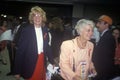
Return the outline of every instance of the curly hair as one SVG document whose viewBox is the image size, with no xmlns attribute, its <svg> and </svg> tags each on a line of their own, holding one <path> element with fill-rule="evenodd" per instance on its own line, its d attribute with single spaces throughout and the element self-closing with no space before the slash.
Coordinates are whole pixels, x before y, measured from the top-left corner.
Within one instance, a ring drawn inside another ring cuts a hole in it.
<svg viewBox="0 0 120 80">
<path fill-rule="evenodd" d="M 82 29 L 88 25 L 92 27 L 93 29 L 95 25 L 93 21 L 91 20 L 84 19 L 80 19 L 77 23 L 75 27 L 75 28 L 79 36 L 80 34 Z"/>
<path fill-rule="evenodd" d="M 47 19 L 46 18 L 46 13 L 43 9 L 38 6 L 33 6 L 35 7 L 32 7 L 30 12 L 29 15 L 29 21 L 32 25 L 33 23 L 33 17 L 35 13 L 37 13 L 41 15 L 42 19 L 42 23 L 44 24 L 45 23 Z"/>
</svg>

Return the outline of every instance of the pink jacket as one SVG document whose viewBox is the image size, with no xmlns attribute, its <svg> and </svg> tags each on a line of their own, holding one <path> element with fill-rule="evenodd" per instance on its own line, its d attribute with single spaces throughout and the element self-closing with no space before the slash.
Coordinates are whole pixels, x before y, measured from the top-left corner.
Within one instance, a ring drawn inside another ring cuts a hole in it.
<svg viewBox="0 0 120 80">
<path fill-rule="evenodd" d="M 77 44 L 77 40 L 76 39 L 78 38 L 75 38 L 75 39 L 64 41 L 61 46 L 60 61 L 59 65 L 61 69 L 61 76 L 66 80 L 73 80 L 73 78 L 77 73 L 77 75 L 81 75 L 81 67 L 80 62 L 85 61 L 86 61 L 86 65 L 85 69 L 86 77 L 88 74 L 88 70 L 89 70 L 94 68 L 93 64 L 91 60 L 93 49 L 94 46 L 93 45 L 90 41 L 88 41 L 86 46 L 85 49 L 80 49 Z M 73 66 L 75 69 L 75 71 L 73 71 Z"/>
</svg>

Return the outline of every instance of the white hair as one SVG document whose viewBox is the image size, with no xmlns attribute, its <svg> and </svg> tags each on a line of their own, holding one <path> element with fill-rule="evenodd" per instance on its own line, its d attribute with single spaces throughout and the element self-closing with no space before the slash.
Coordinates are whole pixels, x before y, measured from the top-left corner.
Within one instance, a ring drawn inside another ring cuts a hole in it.
<svg viewBox="0 0 120 80">
<path fill-rule="evenodd" d="M 92 27 L 92 29 L 95 25 L 93 21 L 92 20 L 82 19 L 78 21 L 75 27 L 76 32 L 77 30 L 78 35 L 80 35 L 81 30 L 88 25 Z"/>
</svg>

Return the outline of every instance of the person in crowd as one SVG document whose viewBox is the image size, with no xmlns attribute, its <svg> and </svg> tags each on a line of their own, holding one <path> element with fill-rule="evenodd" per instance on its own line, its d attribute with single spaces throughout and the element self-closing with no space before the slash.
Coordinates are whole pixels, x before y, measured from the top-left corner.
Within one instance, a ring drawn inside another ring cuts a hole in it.
<svg viewBox="0 0 120 80">
<path fill-rule="evenodd" d="M 11 75 L 12 71 L 12 67 L 11 67 L 13 56 L 12 47 L 11 42 L 12 44 L 13 37 L 11 28 L 12 26 L 11 27 L 12 22 L 11 18 L 9 21 L 9 19 L 5 21 L 2 22 L 4 22 L 2 27 L 1 28 L 3 31 L 3 33 L 1 33 L 0 40 L 0 46 L 1 44 L 0 48 L 1 46 L 0 50 L 1 48 L 1 52 L 3 59 L 3 64 L 6 65 L 8 63 L 7 58 L 7 54 L 6 56 L 8 50 L 9 61 L 10 63 L 10 72 L 6 74 L 8 75 L 6 76 Z"/>
<path fill-rule="evenodd" d="M 55 65 L 54 64 L 54 63 L 52 55 L 49 44 L 48 45 L 49 40 L 48 31 L 47 27 L 45 27 L 46 17 L 46 13 L 42 8 L 38 6 L 35 6 L 31 8 L 31 10 L 29 14 L 29 20 L 30 24 L 29 24 L 24 28 L 22 29 L 20 37 L 17 44 L 17 48 L 15 56 L 15 61 L 13 74 L 14 74 L 16 79 L 20 79 L 20 77 L 22 77 L 26 80 L 46 80 L 46 56 L 48 60 L 51 64 Z"/>
<path fill-rule="evenodd" d="M 110 29 L 109 30 L 110 26 L 111 24 L 112 26 L 112 18 L 107 15 L 102 15 L 98 18 L 98 22 L 96 24 L 97 28 L 100 33 L 100 38 L 97 44 L 94 49 L 93 54 L 93 60 L 95 67 L 96 70 L 98 75 L 92 80 L 109 80 L 113 78 L 114 76 L 114 69 L 115 71 L 114 64 L 115 48 L 116 47 L 115 40 Z"/>
<path fill-rule="evenodd" d="M 77 26 L 76 24 L 75 28 L 79 36 L 77 36 L 73 39 L 64 41 L 62 43 L 60 53 L 61 51 L 60 56 L 60 60 L 59 65 L 61 70 L 60 70 L 61 72 L 60 73 L 62 77 L 66 80 L 88 80 L 88 76 L 91 72 L 92 73 L 95 75 L 97 74 L 95 69 L 94 66 L 94 65 L 91 59 L 92 59 L 92 56 L 94 45 L 93 43 L 89 41 L 91 38 L 93 34 L 93 32 L 94 22 L 90 20 L 85 19 L 81 19 L 77 22 Z"/>
<path fill-rule="evenodd" d="M 119 73 L 120 69 L 120 29 L 117 27 L 112 29 L 112 33 L 114 37 L 116 42 L 116 46 L 115 57 L 115 62 L 116 70 L 116 74 L 117 76 L 120 75 L 120 71 Z"/>
<path fill-rule="evenodd" d="M 64 31 L 63 40 L 68 40 L 73 38 L 72 29 L 73 31 L 72 24 L 72 19 L 71 18 L 67 18 L 65 19 L 64 20 Z"/>
<path fill-rule="evenodd" d="M 4 35 L 7 39 L 6 38 L 7 44 L 8 55 L 9 53 L 8 57 L 9 55 L 10 68 L 10 72 L 9 72 L 6 74 L 7 76 L 12 75 L 13 66 L 14 60 L 14 56 L 12 44 L 13 38 L 12 29 L 13 25 L 12 27 L 13 20 L 11 19 L 9 19 L 7 20 L 8 24 L 7 22 L 7 27 L 6 34 Z"/>
<path fill-rule="evenodd" d="M 7 63 L 5 55 L 4 56 L 5 53 L 6 41 L 1 41 L 0 44 L 0 60 L 2 63 L 2 64 L 6 65 Z M 0 37 L 3 32 L 4 34 L 5 29 L 6 31 L 7 22 L 3 20 L 1 20 L 0 23 Z M 0 75 L 2 72 L 3 71 L 0 71 Z"/>
<path fill-rule="evenodd" d="M 13 19 L 12 23 L 11 32 L 13 39 L 11 42 L 9 42 L 7 46 L 8 46 L 9 53 L 10 67 L 10 72 L 7 73 L 7 77 L 8 76 L 12 75 L 14 66 L 15 52 L 15 41 L 14 37 L 17 37 L 15 36 L 20 37 L 17 35 L 16 34 L 20 26 L 20 20 L 18 18 L 14 18 L 16 19 Z"/>
<path fill-rule="evenodd" d="M 17 18 L 16 18 L 13 24 L 14 28 L 12 30 L 13 36 L 14 34 L 13 43 L 14 47 L 17 48 L 17 44 L 21 34 L 22 28 L 23 30 L 24 26 L 25 28 L 28 23 L 27 20 L 21 20 Z"/>
<path fill-rule="evenodd" d="M 0 23 L 0 29 L 4 32 L 6 29 L 8 23 L 6 19 L 5 21 L 4 18 Z"/>
<path fill-rule="evenodd" d="M 98 31 L 96 26 L 95 25 L 93 35 L 91 41 L 95 44 L 93 45 L 97 45 L 98 42 L 100 38 L 99 34 L 100 34 Z"/>
<path fill-rule="evenodd" d="M 118 46 L 120 35 L 120 29 L 116 27 L 112 29 L 112 33 L 115 39 L 116 45 L 116 49 Z"/>
<path fill-rule="evenodd" d="M 0 50 L 2 57 L 2 63 L 6 65 L 7 63 L 7 56 L 6 58 L 7 51 L 6 53 L 7 49 L 9 54 L 9 47 L 8 46 L 10 42 L 11 42 L 13 38 L 12 37 L 11 30 L 12 29 L 8 28 L 9 23 L 8 25 L 8 21 L 4 20 L 6 21 L 3 21 L 3 24 L 1 28 L 3 32 L 1 33 L 0 38 L 0 46 L 1 52 Z"/>
<path fill-rule="evenodd" d="M 92 39 L 90 40 L 95 44 L 93 45 L 97 45 L 98 42 L 100 38 L 99 34 L 100 36 L 100 34 L 98 30 L 96 24 L 94 27 Z M 94 21 L 95 25 L 97 21 L 92 19 L 92 21 Z"/>
<path fill-rule="evenodd" d="M 54 57 L 54 58 L 58 58 L 59 57 L 59 53 L 60 49 L 59 51 L 60 47 L 60 46 L 63 40 L 64 31 L 62 19 L 59 17 L 53 17 L 49 23 L 49 30 L 51 34 L 51 47 Z"/>
</svg>

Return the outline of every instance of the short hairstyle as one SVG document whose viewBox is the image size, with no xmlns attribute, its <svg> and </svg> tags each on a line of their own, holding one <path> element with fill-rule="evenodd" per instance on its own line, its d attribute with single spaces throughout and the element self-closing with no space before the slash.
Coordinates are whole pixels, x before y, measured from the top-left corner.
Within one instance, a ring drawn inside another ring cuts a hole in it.
<svg viewBox="0 0 120 80">
<path fill-rule="evenodd" d="M 78 35 L 80 35 L 81 30 L 88 25 L 92 27 L 92 29 L 95 25 L 93 21 L 91 20 L 84 19 L 80 19 L 77 23 L 75 27 L 76 32 L 77 30 Z"/>
<path fill-rule="evenodd" d="M 43 24 L 46 22 L 46 13 L 43 9 L 38 6 L 33 6 L 35 7 L 32 7 L 30 12 L 29 15 L 29 20 L 32 25 L 33 23 L 33 17 L 35 13 L 37 13 L 41 15 Z"/>
</svg>

